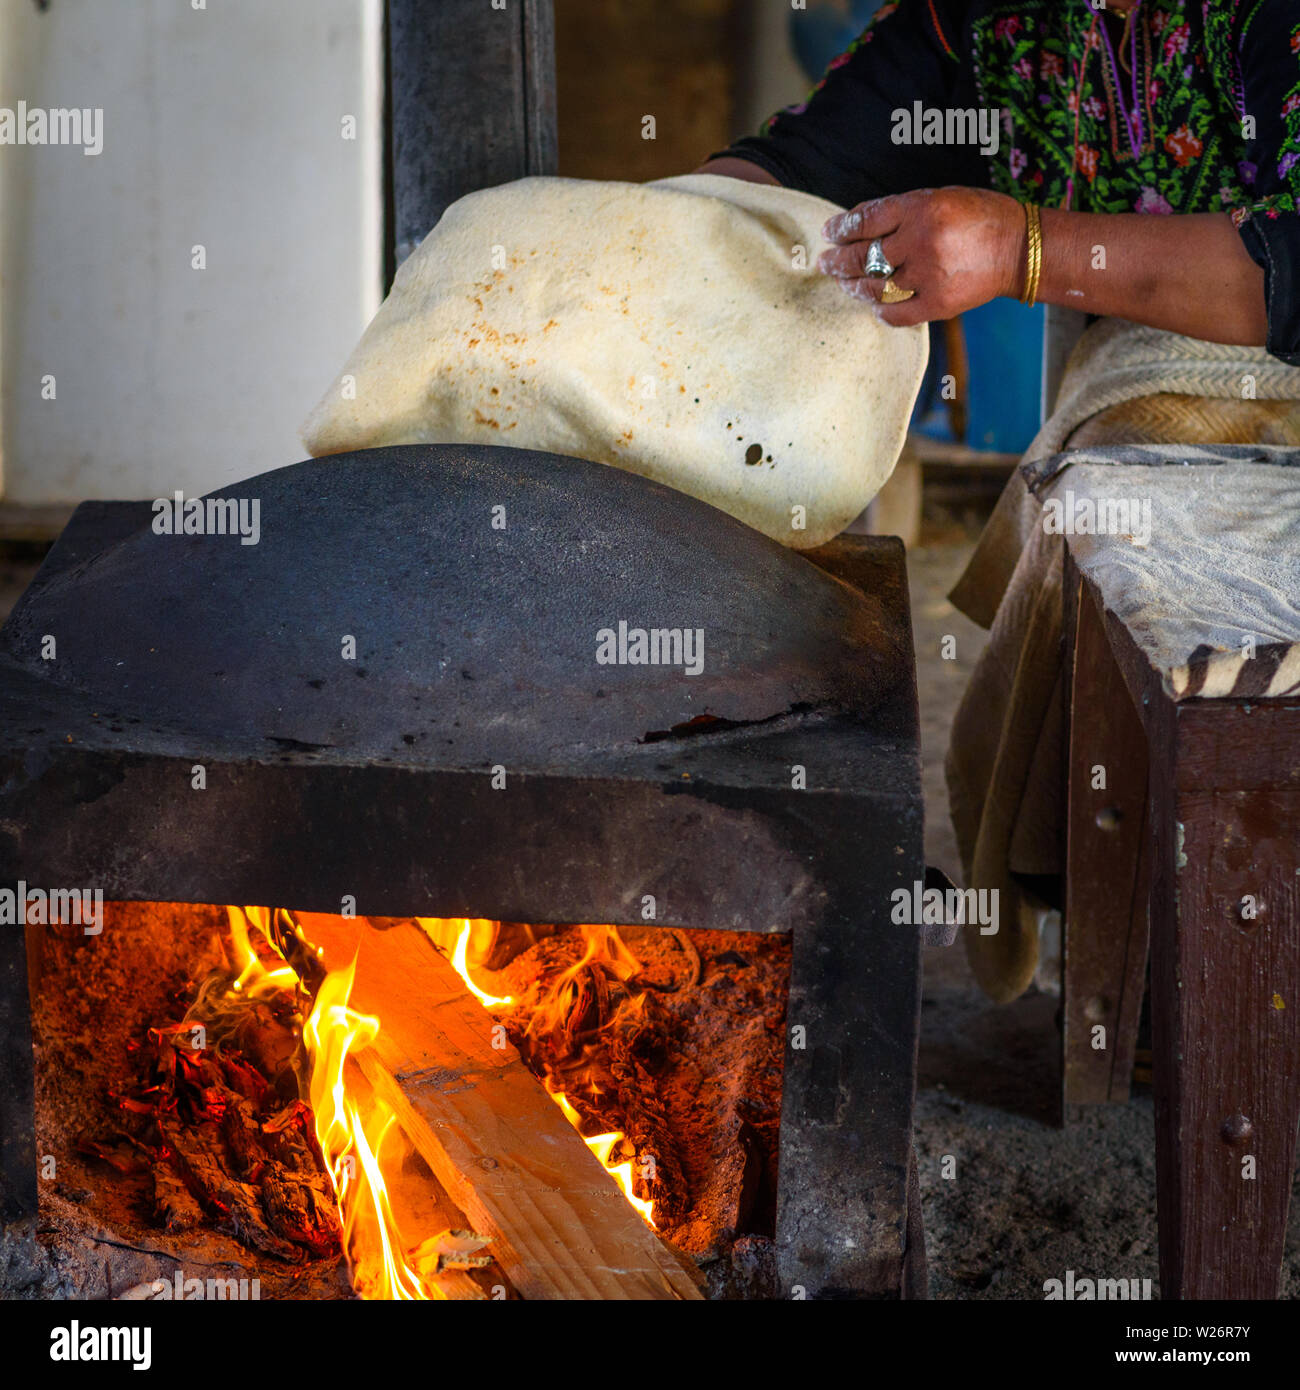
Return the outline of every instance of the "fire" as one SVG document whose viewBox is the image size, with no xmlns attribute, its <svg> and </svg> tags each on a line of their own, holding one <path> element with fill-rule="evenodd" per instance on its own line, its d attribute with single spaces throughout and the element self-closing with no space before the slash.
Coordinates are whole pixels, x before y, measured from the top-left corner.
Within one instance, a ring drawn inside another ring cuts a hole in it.
<svg viewBox="0 0 1300 1390">
<path fill-rule="evenodd" d="M 524 1033 L 526 1039 L 541 1039 L 560 1028 L 572 1005 L 572 993 L 586 968 L 596 963 L 609 968 L 621 983 L 629 981 L 640 972 L 640 964 L 628 949 L 614 926 L 583 926 L 585 948 L 581 958 L 561 975 L 529 1017 Z M 598 1160 L 612 1176 L 631 1205 L 653 1229 L 653 1201 L 638 1197 L 633 1187 L 633 1160 L 619 1162 L 612 1156 L 620 1152 L 627 1138 L 621 1130 L 592 1136 L 582 1133 L 584 1121 L 563 1089 L 556 1089 L 548 1080 L 546 1090 Z M 472 929 L 478 923 L 469 919 L 416 919 L 432 940 L 442 946 L 455 938 L 451 962 L 469 990 L 486 1008 L 497 1011 L 515 1009 L 515 1000 L 492 996 L 480 988 L 468 972 L 468 947 Z M 632 996 L 621 1007 L 632 1013 L 641 1012 L 643 999 Z"/>
<path fill-rule="evenodd" d="M 280 956 L 278 965 L 268 965 L 253 947 L 249 927 L 256 927 L 265 943 L 274 949 L 274 938 L 271 931 L 271 914 L 264 908 L 243 908 L 227 907 L 227 914 L 237 962 L 241 966 L 240 973 L 231 986 L 232 992 L 251 998 L 260 998 L 286 991 L 294 992 L 300 983 L 297 972 Z"/>
<path fill-rule="evenodd" d="M 476 985 L 468 973 L 467 952 L 473 924 L 470 919 L 459 919 L 462 923 L 462 928 L 459 934 L 452 961 L 453 966 L 476 999 L 487 1009 L 512 1006 L 513 1000 L 509 997 L 499 998 L 487 994 Z"/>
<path fill-rule="evenodd" d="M 638 1198 L 635 1194 L 632 1181 L 632 1164 L 630 1160 L 620 1164 L 611 1162 L 610 1155 L 625 1140 L 625 1135 L 618 1131 L 596 1136 L 581 1135 L 582 1118 L 569 1102 L 565 1094 L 547 1089 L 549 1094 L 598 1160 L 616 1180 L 628 1201 L 652 1228 L 655 1224 L 652 1217 L 653 1201 Z"/>
<path fill-rule="evenodd" d="M 422 1277 L 402 1253 L 404 1249 L 380 1158 L 386 1143 L 403 1138 L 392 1110 L 376 1097 L 362 1104 L 350 1089 L 348 1060 L 375 1042 L 382 1022 L 349 1006 L 356 964 L 327 973 L 299 923 L 287 911 L 253 907 L 226 909 L 237 973 L 226 994 L 232 1013 L 251 1003 L 280 997 L 294 1000 L 302 1021 L 301 1038 L 306 1064 L 300 1083 L 312 1112 L 316 1137 L 335 1195 L 353 1285 L 362 1298 L 425 1302 L 445 1298 L 435 1279 Z M 560 975 L 528 1017 L 523 1036 L 536 1045 L 567 1026 L 588 967 L 597 967 L 622 984 L 632 980 L 641 968 L 614 927 L 585 927 L 582 958 Z M 653 1229 L 653 1203 L 635 1195 L 632 1158 L 619 1160 L 628 1143 L 622 1131 L 583 1135 L 584 1120 L 564 1089 L 548 1074 L 546 1090 L 638 1213 Z M 511 1013 L 522 1008 L 512 997 L 489 994 L 471 978 L 468 956 L 472 930 L 496 925 L 471 919 L 416 919 L 442 948 L 451 947 L 452 963 L 472 995 L 488 1010 Z M 636 1017 L 644 1002 L 630 992 L 619 1002 L 616 1018 Z M 578 1048 L 579 1063 L 593 1044 L 583 1041 Z"/>
<path fill-rule="evenodd" d="M 397 1253 L 397 1230 L 378 1156 L 396 1118 L 380 1100 L 373 1105 L 367 1126 L 346 1089 L 344 1069 L 350 1051 L 368 1046 L 379 1035 L 379 1019 L 353 1011 L 348 1005 L 356 962 L 325 977 L 303 1031 L 304 1042 L 312 1062 L 309 1091 L 317 1138 L 334 1187 L 355 1287 L 361 1297 L 405 1301 L 424 1301 L 441 1296 L 434 1286 L 431 1290 Z M 378 1270 L 374 1269 L 374 1245 L 378 1246 Z"/>
<path fill-rule="evenodd" d="M 390 1108 L 376 1099 L 365 1118 L 346 1085 L 345 1068 L 349 1055 L 368 1046 L 379 1034 L 380 1020 L 349 1008 L 355 962 L 347 967 L 324 975 L 303 1025 L 302 1038 L 309 1063 L 307 1090 L 317 1138 L 335 1194 L 354 1287 L 363 1298 L 409 1301 L 440 1300 L 443 1296 L 436 1283 L 423 1280 L 400 1255 L 402 1246 L 379 1156 L 396 1123 Z M 320 958 L 290 914 L 281 912 L 274 917 L 265 908 L 226 909 L 240 973 L 230 991 L 251 1000 L 287 990 L 301 995 L 304 982 L 281 948 L 285 932 L 295 939 L 308 962 Z M 267 950 L 260 954 L 253 944 L 254 929 Z"/>
</svg>

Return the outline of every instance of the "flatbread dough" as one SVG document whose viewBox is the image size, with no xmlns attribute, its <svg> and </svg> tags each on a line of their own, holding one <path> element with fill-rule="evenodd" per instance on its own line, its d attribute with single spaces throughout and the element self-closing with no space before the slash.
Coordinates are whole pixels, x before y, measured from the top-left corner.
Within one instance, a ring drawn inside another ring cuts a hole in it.
<svg viewBox="0 0 1300 1390">
<path fill-rule="evenodd" d="M 892 329 L 815 269 L 823 224 L 837 206 L 798 191 L 707 175 L 687 175 L 646 185 L 534 177 L 470 195 L 454 204 L 398 273 L 390 294 L 342 372 L 304 426 L 303 439 L 313 456 L 404 443 L 468 442 L 517 446 L 600 461 L 652 478 L 715 505 L 786 545 L 807 549 L 831 539 L 859 514 L 886 481 L 899 456 L 927 357 L 926 328 Z"/>
</svg>

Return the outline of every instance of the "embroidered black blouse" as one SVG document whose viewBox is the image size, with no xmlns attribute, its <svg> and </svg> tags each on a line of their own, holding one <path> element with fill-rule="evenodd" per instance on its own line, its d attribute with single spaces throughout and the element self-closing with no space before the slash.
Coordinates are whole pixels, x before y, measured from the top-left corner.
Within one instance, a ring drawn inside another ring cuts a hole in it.
<svg viewBox="0 0 1300 1390">
<path fill-rule="evenodd" d="M 740 140 L 724 153 L 752 160 L 784 183 L 846 206 L 888 193 L 954 184 L 989 187 L 1026 201 L 1078 211 L 1162 214 L 1229 211 L 1250 254 L 1265 271 L 1269 352 L 1300 366 L 1300 0 L 1142 0 L 1127 30 L 1120 15 L 1094 9 L 1090 0 L 900 0 L 884 5 L 850 49 L 834 61 L 807 101 L 774 115 L 759 136 Z"/>
</svg>

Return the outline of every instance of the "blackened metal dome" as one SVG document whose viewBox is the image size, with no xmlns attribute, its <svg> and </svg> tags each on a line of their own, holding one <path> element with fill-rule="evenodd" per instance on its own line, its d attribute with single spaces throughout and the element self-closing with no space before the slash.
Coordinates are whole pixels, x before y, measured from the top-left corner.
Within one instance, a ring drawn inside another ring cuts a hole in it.
<svg viewBox="0 0 1300 1390">
<path fill-rule="evenodd" d="M 80 692 L 104 718 L 130 718 L 160 729 L 428 766 L 543 765 L 668 736 L 701 716 L 747 725 L 795 713 L 866 714 L 898 667 L 875 602 L 717 509 L 663 486 L 605 465 L 510 448 L 431 444 L 374 450 L 302 462 L 221 490 L 213 497 L 258 501 L 260 537 L 246 545 L 236 535 L 156 535 L 145 507 L 140 530 L 34 585 L 4 632 L 8 653 L 34 675 Z M 599 633 L 634 628 L 702 630 L 703 670 L 692 676 L 680 665 L 600 664 Z M 41 659 L 45 635 L 56 638 L 56 660 Z"/>
</svg>

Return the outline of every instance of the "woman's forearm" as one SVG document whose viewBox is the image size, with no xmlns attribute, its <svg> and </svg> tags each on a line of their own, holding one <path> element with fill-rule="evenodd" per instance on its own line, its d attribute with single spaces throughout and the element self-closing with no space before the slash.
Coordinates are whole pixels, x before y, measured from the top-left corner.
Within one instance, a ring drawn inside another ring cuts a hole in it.
<svg viewBox="0 0 1300 1390">
<path fill-rule="evenodd" d="M 1038 300 L 1107 317 L 1118 317 L 1208 341 L 1251 346 L 1266 345 L 1267 321 L 1263 271 L 1250 256 L 1227 213 L 1175 215 L 1078 213 L 1043 207 L 1041 215 L 1043 245 Z M 1024 210 L 1009 197 L 985 192 L 966 197 L 960 220 L 980 227 L 1000 240 L 1007 234 L 1019 244 L 1012 249 L 1004 241 L 988 259 L 989 266 L 1012 264 L 1012 283 L 992 284 L 974 302 L 998 293 L 1017 298 L 1023 290 L 1027 262 Z M 762 183 L 777 183 L 778 179 L 752 161 L 726 156 L 706 162 L 695 172 L 720 174 Z M 861 250 L 870 236 L 895 230 L 901 218 L 887 213 L 879 227 L 863 225 L 849 234 Z M 875 208 L 912 201 L 920 210 L 943 203 L 928 191 L 866 205 Z M 927 257 L 913 259 L 906 287 L 925 291 Z M 913 322 L 922 304 L 893 310 L 896 322 Z M 924 316 L 943 317 L 966 306 L 953 303 Z M 834 273 L 862 274 L 851 255 L 845 268 Z M 876 288 L 863 286 L 863 294 L 875 297 Z M 939 192 L 960 197 L 962 189 Z"/>
<path fill-rule="evenodd" d="M 1265 345 L 1267 328 L 1263 270 L 1251 259 L 1227 213 L 1177 215 L 1072 213 L 1044 207 L 1041 211 L 1043 245 L 1038 300 L 1102 316 L 1119 317 L 1209 341 L 1254 346 Z M 1020 242 L 1012 263 L 1019 267 L 1014 284 L 1001 286 L 1001 292 L 1016 298 L 1023 291 L 1026 256 L 1023 210 L 1009 198 L 995 196 L 1007 212 L 1002 220 Z M 762 183 L 778 182 L 769 172 L 749 161 L 731 156 L 705 162 L 696 172 L 715 173 Z M 924 261 L 913 267 L 918 289 L 925 283 Z"/>
<path fill-rule="evenodd" d="M 1227 213 L 1170 215 L 1070 213 L 1044 207 L 1041 212 L 1043 243 L 1039 300 L 1104 316 L 1118 317 L 1210 341 L 1263 347 L 1267 332 L 1263 270 L 1251 259 Z M 1023 288 L 1023 278 L 1010 292 L 1015 295 Z M 1025 263 L 1023 245 L 1019 264 Z"/>
<path fill-rule="evenodd" d="M 692 172 L 699 174 L 709 174 L 730 177 L 750 182 L 774 185 L 780 183 L 777 178 L 761 166 L 749 160 L 733 156 L 722 156 L 707 161 Z"/>
<path fill-rule="evenodd" d="M 1265 346 L 1268 332 L 1263 273 L 1250 256 L 1226 213 L 1177 215 L 1072 213 L 1044 207 L 1041 211 L 1042 257 L 1037 300 L 1228 344 Z M 983 189 L 949 187 L 880 197 L 830 219 L 823 231 L 833 248 L 819 257 L 820 268 L 839 279 L 847 292 L 877 302 L 884 321 L 899 326 L 954 317 L 998 296 L 1020 298 L 1026 283 L 1027 220 L 1024 207 L 1007 195 Z M 865 274 L 872 240 L 879 240 L 884 257 L 894 269 L 890 282 L 913 297 L 881 305 L 884 281 Z"/>
</svg>

